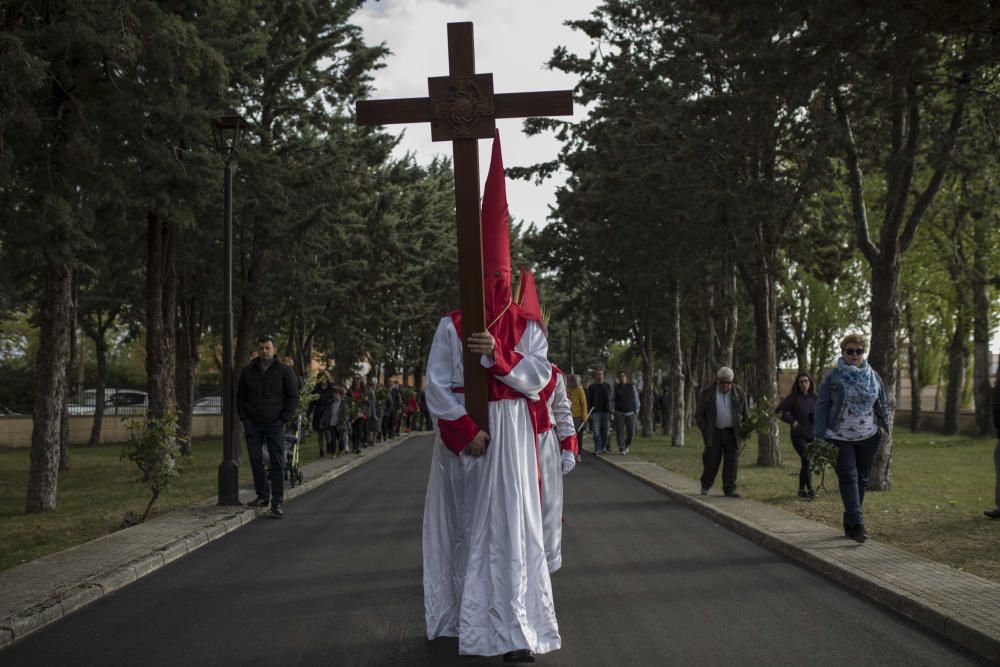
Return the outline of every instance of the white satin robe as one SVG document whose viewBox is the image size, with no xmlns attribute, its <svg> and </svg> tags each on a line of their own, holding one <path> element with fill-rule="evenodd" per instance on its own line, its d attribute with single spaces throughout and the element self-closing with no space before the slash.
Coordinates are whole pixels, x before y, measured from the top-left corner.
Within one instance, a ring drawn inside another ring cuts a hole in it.
<svg viewBox="0 0 1000 667">
<path fill-rule="evenodd" d="M 477 458 L 455 454 L 444 446 L 437 420 L 456 420 L 465 416 L 464 395 L 451 390 L 463 386 L 462 344 L 450 317 L 443 318 L 437 328 L 428 360 L 426 396 L 436 433 L 423 520 L 423 569 L 427 639 L 443 636 L 459 637 L 459 654 L 491 656 L 526 648 L 540 654 L 559 649 L 561 641 L 555 614 L 552 589 L 544 551 L 540 492 L 533 423 L 525 399 L 490 401 L 489 408 L 491 439 L 485 456 Z M 547 342 L 538 324 L 530 320 L 515 350 L 523 356 L 508 374 L 497 379 L 535 400 L 550 378 L 551 367 L 547 359 Z"/>
<path fill-rule="evenodd" d="M 538 456 L 542 482 L 542 514 L 544 545 L 549 572 L 554 574 L 562 565 L 561 547 L 563 511 L 563 480 L 561 460 L 561 442 L 575 434 L 575 430 L 571 412 L 571 406 L 566 392 L 565 379 L 562 373 L 557 373 L 556 384 L 546 403 L 552 428 L 538 436 Z"/>
</svg>

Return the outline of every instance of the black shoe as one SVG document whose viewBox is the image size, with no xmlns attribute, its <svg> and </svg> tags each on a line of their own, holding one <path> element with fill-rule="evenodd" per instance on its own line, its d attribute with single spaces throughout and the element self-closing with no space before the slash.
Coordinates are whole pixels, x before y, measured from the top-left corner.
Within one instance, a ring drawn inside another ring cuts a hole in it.
<svg viewBox="0 0 1000 667">
<path fill-rule="evenodd" d="M 733 498 L 742 498 L 741 494 L 735 491 L 730 491 L 732 492 L 727 492 L 724 494 L 726 497 Z"/>
<path fill-rule="evenodd" d="M 520 649 L 509 652 L 504 655 L 503 660 L 506 663 L 535 663 L 535 655 L 530 649 Z"/>
<path fill-rule="evenodd" d="M 700 491 L 700 495 L 705 496 L 709 495 L 709 487 L 701 487 Z"/>
<path fill-rule="evenodd" d="M 846 536 L 859 543 L 863 543 L 869 538 L 864 526 L 851 526 L 846 529 Z"/>
<path fill-rule="evenodd" d="M 270 504 L 270 500 L 266 497 L 262 496 L 257 496 L 255 499 L 247 503 L 247 506 L 252 507 L 266 507 Z"/>
<path fill-rule="evenodd" d="M 816 492 L 814 489 L 810 488 L 808 489 L 807 490 L 807 498 L 812 499 L 816 497 Z"/>
<path fill-rule="evenodd" d="M 799 489 L 796 495 L 800 498 L 807 498 L 809 497 L 808 492 L 804 489 Z"/>
<path fill-rule="evenodd" d="M 1000 508 L 996 508 L 998 509 L 988 510 L 983 512 L 984 516 L 992 519 L 996 519 L 1000 518 Z"/>
<path fill-rule="evenodd" d="M 268 515 L 272 518 L 280 519 L 283 518 L 283 512 L 282 505 L 279 501 L 271 504 L 270 510 Z"/>
</svg>

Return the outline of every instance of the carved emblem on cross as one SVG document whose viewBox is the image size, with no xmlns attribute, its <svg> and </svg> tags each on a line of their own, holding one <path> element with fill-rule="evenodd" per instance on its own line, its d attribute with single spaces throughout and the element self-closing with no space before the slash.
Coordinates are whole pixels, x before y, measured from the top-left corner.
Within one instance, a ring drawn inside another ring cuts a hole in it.
<svg viewBox="0 0 1000 667">
<path fill-rule="evenodd" d="M 490 94 L 484 96 L 472 78 L 464 77 L 451 82 L 447 90 L 447 96 L 444 101 L 432 99 L 432 117 L 433 121 L 447 120 L 453 128 L 455 137 L 473 137 L 473 128 L 481 117 L 494 117 L 494 111 L 492 101 L 492 85 L 490 85 Z"/>
</svg>

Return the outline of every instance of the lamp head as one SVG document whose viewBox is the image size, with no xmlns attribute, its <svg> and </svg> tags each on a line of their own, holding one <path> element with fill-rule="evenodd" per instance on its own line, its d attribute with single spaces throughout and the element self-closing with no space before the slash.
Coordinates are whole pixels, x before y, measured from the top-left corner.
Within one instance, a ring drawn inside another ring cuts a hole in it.
<svg viewBox="0 0 1000 667">
<path fill-rule="evenodd" d="M 227 109 L 222 116 L 212 121 L 213 133 L 216 149 L 231 158 L 238 154 L 247 133 L 249 126 L 245 119 L 235 109 Z"/>
</svg>

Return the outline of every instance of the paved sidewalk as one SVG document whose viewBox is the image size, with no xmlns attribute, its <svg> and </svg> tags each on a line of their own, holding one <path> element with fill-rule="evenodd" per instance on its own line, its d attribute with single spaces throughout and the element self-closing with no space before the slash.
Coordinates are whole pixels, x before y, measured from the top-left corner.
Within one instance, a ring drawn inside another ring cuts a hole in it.
<svg viewBox="0 0 1000 667">
<path fill-rule="evenodd" d="M 264 510 L 237 506 L 223 507 L 216 505 L 217 498 L 213 497 L 187 509 L 175 510 L 147 522 L 24 564 L 0 573 L 0 649 L 114 591 L 264 515 Z M 304 483 L 293 488 L 286 486 L 285 501 L 289 501 L 392 449 L 418 434 L 414 433 L 365 449 L 363 455 L 353 455 L 332 459 L 321 459 L 303 466 Z M 241 501 L 248 502 L 255 495 L 250 487 L 240 491 Z M 285 511 L 295 512 L 294 505 Z"/>
<path fill-rule="evenodd" d="M 700 496 L 700 482 L 634 457 L 611 454 L 600 458 L 764 547 L 792 559 L 857 592 L 909 618 L 920 625 L 1000 664 L 1000 584 L 927 560 L 870 540 L 863 545 L 844 538 L 842 532 L 763 503 L 747 499 L 730 499 L 719 494 Z"/>
</svg>

